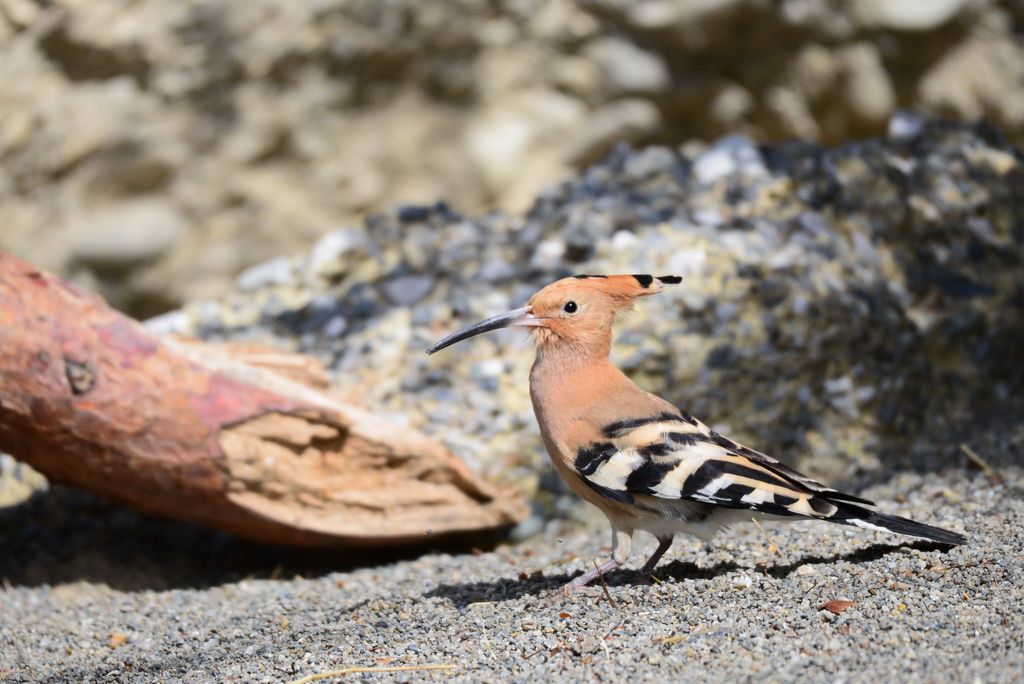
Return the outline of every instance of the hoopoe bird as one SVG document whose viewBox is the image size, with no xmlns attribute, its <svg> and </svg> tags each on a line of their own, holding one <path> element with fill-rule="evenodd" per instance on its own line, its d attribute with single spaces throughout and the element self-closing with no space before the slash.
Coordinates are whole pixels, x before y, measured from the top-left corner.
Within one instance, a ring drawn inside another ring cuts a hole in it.
<svg viewBox="0 0 1024 684">
<path fill-rule="evenodd" d="M 574 492 L 606 514 L 612 530 L 612 559 L 572 580 L 565 589 L 572 592 L 626 563 L 635 531 L 651 533 L 660 543 L 640 571 L 649 576 L 678 533 L 688 533 L 706 541 L 723 528 L 756 517 L 821 520 L 873 530 L 884 530 L 952 545 L 966 543 L 960 534 L 866 508 L 874 502 L 823 485 L 771 457 L 728 439 L 667 401 L 641 389 L 610 363 L 611 329 L 617 313 L 630 308 L 637 298 L 657 293 L 682 281 L 679 276 L 623 275 L 580 275 L 556 281 L 533 295 L 526 306 L 487 319 L 445 337 L 427 350 L 428 355 L 481 333 L 514 326 L 530 328 L 537 355 L 530 374 L 530 394 L 544 444 L 556 470 Z"/>
</svg>

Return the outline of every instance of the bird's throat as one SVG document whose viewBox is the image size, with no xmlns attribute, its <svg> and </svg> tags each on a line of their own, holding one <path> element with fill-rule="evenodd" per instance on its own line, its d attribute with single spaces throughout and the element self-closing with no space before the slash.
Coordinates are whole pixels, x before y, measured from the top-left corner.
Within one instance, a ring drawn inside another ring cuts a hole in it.
<svg viewBox="0 0 1024 684">
<path fill-rule="evenodd" d="M 538 414 L 550 411 L 553 406 L 572 406 L 579 409 L 589 404 L 592 398 L 602 396 L 622 375 L 610 362 L 607 353 L 584 353 L 563 348 L 552 350 L 539 350 L 530 375 L 530 391 Z"/>
</svg>

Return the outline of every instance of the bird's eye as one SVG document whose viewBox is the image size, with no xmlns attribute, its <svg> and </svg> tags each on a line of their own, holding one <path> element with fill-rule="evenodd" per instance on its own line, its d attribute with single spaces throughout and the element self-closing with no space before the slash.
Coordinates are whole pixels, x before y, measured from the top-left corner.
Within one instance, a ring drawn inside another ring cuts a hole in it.
<svg viewBox="0 0 1024 684">
<path fill-rule="evenodd" d="M 577 304 L 573 301 L 569 301 L 564 304 L 563 309 L 565 312 L 570 314 L 575 313 L 578 309 Z"/>
</svg>

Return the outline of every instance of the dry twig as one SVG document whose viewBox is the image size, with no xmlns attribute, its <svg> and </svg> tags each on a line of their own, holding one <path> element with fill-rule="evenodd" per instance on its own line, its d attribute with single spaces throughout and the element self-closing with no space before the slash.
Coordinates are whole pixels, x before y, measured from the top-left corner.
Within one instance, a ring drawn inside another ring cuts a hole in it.
<svg viewBox="0 0 1024 684">
<path fill-rule="evenodd" d="M 752 518 L 752 520 L 756 526 L 769 542 L 769 552 L 776 554 L 780 553 L 779 547 L 771 536 L 764 528 L 756 518 Z"/>
<path fill-rule="evenodd" d="M 447 670 L 457 669 L 458 665 L 446 664 L 429 664 L 425 665 L 390 666 L 380 667 L 353 667 L 313 674 L 301 678 L 287 683 L 289 684 L 301 684 L 358 673 L 381 673 L 414 671 Z"/>
<path fill-rule="evenodd" d="M 993 486 L 1002 484 L 1004 481 L 1003 477 L 986 461 L 967 444 L 961 444 L 960 449 L 968 458 L 973 463 L 986 474 L 990 482 Z"/>
<path fill-rule="evenodd" d="M 603 574 L 595 561 L 595 566 L 598 570 L 598 574 L 603 590 L 606 599 L 614 609 L 618 610 L 618 605 L 611 595 Z"/>
</svg>

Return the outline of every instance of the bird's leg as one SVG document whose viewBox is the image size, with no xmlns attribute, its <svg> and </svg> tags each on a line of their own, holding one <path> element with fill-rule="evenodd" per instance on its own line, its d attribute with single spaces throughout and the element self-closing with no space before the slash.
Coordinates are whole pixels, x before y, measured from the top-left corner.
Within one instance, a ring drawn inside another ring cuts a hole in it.
<svg viewBox="0 0 1024 684">
<path fill-rule="evenodd" d="M 612 558 L 601 566 L 593 568 L 566 584 L 563 589 L 564 593 L 571 594 L 581 589 L 596 579 L 622 566 L 628 558 L 631 547 L 632 531 L 619 530 L 613 527 L 613 533 L 612 540 L 614 549 Z"/>
<path fill-rule="evenodd" d="M 674 537 L 672 536 L 658 538 L 659 545 L 640 570 L 642 576 L 649 579 L 652 574 L 654 569 L 665 553 L 672 545 Z"/>
</svg>

